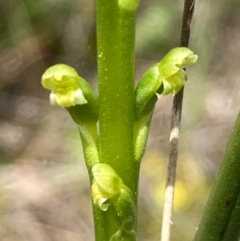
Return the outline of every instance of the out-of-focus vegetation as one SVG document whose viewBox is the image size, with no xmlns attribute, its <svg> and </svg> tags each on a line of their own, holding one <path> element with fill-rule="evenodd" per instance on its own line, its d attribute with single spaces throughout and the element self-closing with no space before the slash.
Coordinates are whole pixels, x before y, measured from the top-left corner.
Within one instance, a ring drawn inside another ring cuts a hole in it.
<svg viewBox="0 0 240 241">
<path fill-rule="evenodd" d="M 0 2 L 0 151 L 1 157 L 0 194 L 0 240 L 15 241 L 35 240 L 48 241 L 52 240 L 65 241 L 94 240 L 88 180 L 76 127 L 63 109 L 48 106 L 48 93 L 44 91 L 40 85 L 40 76 L 47 67 L 53 64 L 62 62 L 73 66 L 97 88 L 94 1 L 83 0 L 65 1 L 54 1 L 13 0 Z M 185 89 L 177 185 L 175 200 L 175 211 L 173 219 L 173 240 L 191 240 L 198 222 L 233 124 L 239 110 L 240 88 L 240 70 L 238 66 L 240 58 L 240 20 L 239 16 L 240 2 L 236 0 L 214 2 L 203 0 L 196 3 L 190 46 L 199 57 L 198 64 L 189 70 L 189 80 Z M 158 102 L 153 120 L 147 152 L 142 163 L 139 205 L 139 240 L 159 240 L 166 166 L 168 155 L 168 142 L 170 126 L 170 117 L 172 98 L 167 97 Z M 151 0 L 142 0 L 138 15 L 136 33 L 136 77 L 137 81 L 150 65 L 158 61 L 162 56 L 179 43 L 183 1 Z"/>
</svg>

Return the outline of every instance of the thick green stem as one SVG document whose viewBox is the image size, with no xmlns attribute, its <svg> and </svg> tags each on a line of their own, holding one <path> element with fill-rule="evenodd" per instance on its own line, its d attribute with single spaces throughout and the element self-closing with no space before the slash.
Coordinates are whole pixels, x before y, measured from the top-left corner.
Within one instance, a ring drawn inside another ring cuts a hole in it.
<svg viewBox="0 0 240 241">
<path fill-rule="evenodd" d="M 239 204 L 240 180 L 240 176 L 239 172 L 240 168 L 240 114 L 239 114 L 232 132 L 220 167 L 215 181 L 212 188 L 210 195 L 197 231 L 195 236 L 194 241 L 231 241 L 239 239 L 239 231 L 240 227 L 236 228 L 236 224 L 232 220 L 240 220 L 240 214 L 238 206 Z M 231 227 L 233 224 L 235 227 Z"/>
<path fill-rule="evenodd" d="M 135 12 L 131 12 L 122 10 L 118 7 L 117 1 L 101 0 L 97 0 L 97 29 L 98 51 L 99 94 L 99 102 L 100 148 L 100 161 L 107 163 L 113 167 L 121 177 L 126 185 L 133 191 L 135 188 L 133 185 L 134 174 L 130 176 L 133 165 L 133 133 L 134 111 L 134 43 L 135 21 Z"/>
<path fill-rule="evenodd" d="M 133 138 L 134 114 L 134 46 L 135 24 L 135 17 L 137 4 L 135 0 L 130 1 L 118 0 L 96 0 L 97 16 L 97 37 L 98 59 L 99 89 L 99 145 L 100 161 L 109 164 L 118 174 L 133 193 L 135 202 L 137 198 L 136 179 L 137 179 L 134 168 Z M 102 222 L 97 221 L 98 217 L 95 216 L 96 236 L 96 241 L 108 241 L 113 234 L 119 229 L 119 224 L 115 217 L 113 210 L 110 207 L 106 212 L 102 212 L 101 218 Z M 104 239 L 98 235 L 98 230 L 105 229 Z"/>
</svg>

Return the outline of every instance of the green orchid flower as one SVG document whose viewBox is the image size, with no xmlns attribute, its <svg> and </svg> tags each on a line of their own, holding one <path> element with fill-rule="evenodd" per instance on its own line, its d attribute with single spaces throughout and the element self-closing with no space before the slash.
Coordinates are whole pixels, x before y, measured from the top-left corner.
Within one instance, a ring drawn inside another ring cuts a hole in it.
<svg viewBox="0 0 240 241">
<path fill-rule="evenodd" d="M 136 161 L 140 161 L 143 155 L 146 146 L 146 142 L 149 131 L 149 127 L 153 111 L 156 103 L 159 98 L 168 94 L 172 94 L 174 95 L 178 93 L 184 85 L 187 79 L 186 71 L 183 69 L 195 63 L 198 57 L 189 49 L 185 47 L 178 47 L 173 49 L 159 62 L 150 67 L 144 75 L 136 88 L 135 93 L 135 119 L 134 142 L 134 157 Z"/>
<path fill-rule="evenodd" d="M 92 172 L 94 179 L 92 186 L 92 195 L 94 204 L 97 204 L 101 210 L 105 211 L 107 210 L 110 203 L 106 203 L 106 201 L 113 197 L 115 195 L 119 193 L 120 193 L 122 187 L 124 187 L 124 184 L 122 180 L 111 166 L 107 164 L 103 163 L 98 163 L 93 166 L 92 171 Z"/>
<path fill-rule="evenodd" d="M 197 60 L 198 58 L 190 49 L 183 47 L 179 47 L 173 49 L 160 61 L 158 65 L 157 64 L 159 70 L 160 78 L 162 78 L 163 86 L 163 90 L 162 94 L 160 91 L 160 96 L 165 95 L 171 93 L 174 95 L 180 91 L 180 90 L 184 85 L 187 78 L 186 72 L 182 69 L 194 64 Z"/>
<path fill-rule="evenodd" d="M 122 225 L 122 228 L 127 231 L 131 231 L 134 227 L 136 220 L 136 210 L 130 189 L 124 184 L 122 180 L 111 166 L 107 164 L 103 163 L 98 163 L 93 166 L 92 170 L 93 178 L 94 176 L 92 187 L 92 193 L 93 203 L 98 205 L 102 211 L 106 211 L 111 203 L 115 210 Z"/>
<path fill-rule="evenodd" d="M 157 99 L 165 95 L 172 93 L 173 95 L 177 94 L 184 85 L 187 79 L 186 73 L 183 69 L 195 63 L 198 57 L 189 49 L 185 47 L 178 47 L 171 50 L 159 63 L 155 64 L 149 68 L 142 78 L 137 87 L 135 91 L 135 95 L 136 117 L 138 119 L 142 116 L 152 111 Z"/>
<path fill-rule="evenodd" d="M 82 105 L 88 103 L 84 95 L 82 90 L 80 80 L 79 82 L 80 77 L 75 69 L 67 65 L 63 64 L 58 64 L 51 67 L 46 70 L 42 77 L 42 84 L 44 88 L 51 90 L 50 99 L 50 104 L 54 105 L 58 105 L 62 107 L 68 107 L 78 105 Z"/>
</svg>

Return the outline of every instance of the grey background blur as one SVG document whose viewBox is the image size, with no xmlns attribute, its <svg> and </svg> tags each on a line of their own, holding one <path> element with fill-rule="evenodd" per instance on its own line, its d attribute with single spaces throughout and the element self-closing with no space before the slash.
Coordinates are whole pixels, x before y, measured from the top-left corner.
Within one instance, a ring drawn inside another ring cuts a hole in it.
<svg viewBox="0 0 240 241">
<path fill-rule="evenodd" d="M 0 165 L 0 236 L 2 241 L 67 241 L 94 240 L 93 226 L 88 178 L 82 155 L 81 145 L 75 124 L 63 109 L 50 106 L 48 102 L 49 93 L 41 87 L 40 80 L 42 74 L 47 67 L 56 63 L 70 64 L 97 89 L 95 17 L 94 1 L 84 0 L 44 0 L 40 1 L 28 0 L 0 0 Z M 240 2 L 236 0 L 220 1 L 201 0 L 197 1 L 192 27 L 190 47 L 199 57 L 197 64 L 188 70 L 189 79 L 185 89 L 178 170 L 177 188 L 175 198 L 175 211 L 173 219 L 173 240 L 191 240 L 198 222 L 218 166 L 222 156 L 232 127 L 239 110 L 240 96 L 240 70 L 239 66 L 240 54 Z M 146 152 L 142 165 L 139 200 L 139 240 L 159 240 L 160 234 L 162 205 L 168 149 L 172 96 L 158 100 Z M 181 24 L 183 1 L 155 0 L 142 0 L 138 14 L 136 32 L 136 83 L 149 66 L 158 61 L 172 48 L 178 46 Z"/>
</svg>

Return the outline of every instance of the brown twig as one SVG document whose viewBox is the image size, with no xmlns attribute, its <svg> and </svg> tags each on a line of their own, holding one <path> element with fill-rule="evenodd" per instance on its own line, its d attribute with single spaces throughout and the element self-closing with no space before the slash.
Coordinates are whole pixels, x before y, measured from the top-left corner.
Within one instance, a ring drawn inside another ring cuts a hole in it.
<svg viewBox="0 0 240 241">
<path fill-rule="evenodd" d="M 182 107 L 184 89 L 183 87 L 175 97 L 174 96 L 173 102 L 171 120 L 171 126 L 170 141 L 169 139 L 170 145 L 170 150 L 168 167 L 167 174 L 166 184 L 164 205 L 163 212 L 162 230 L 161 237 L 161 241 L 169 241 L 170 239 L 171 224 L 174 195 L 174 191 L 176 175 L 176 171 L 178 154 L 179 132 L 180 128 Z M 188 47 L 190 35 L 190 30 L 193 13 L 194 12 L 195 0 L 185 0 L 184 7 L 182 22 L 181 35 L 180 42 L 180 46 Z"/>
</svg>

